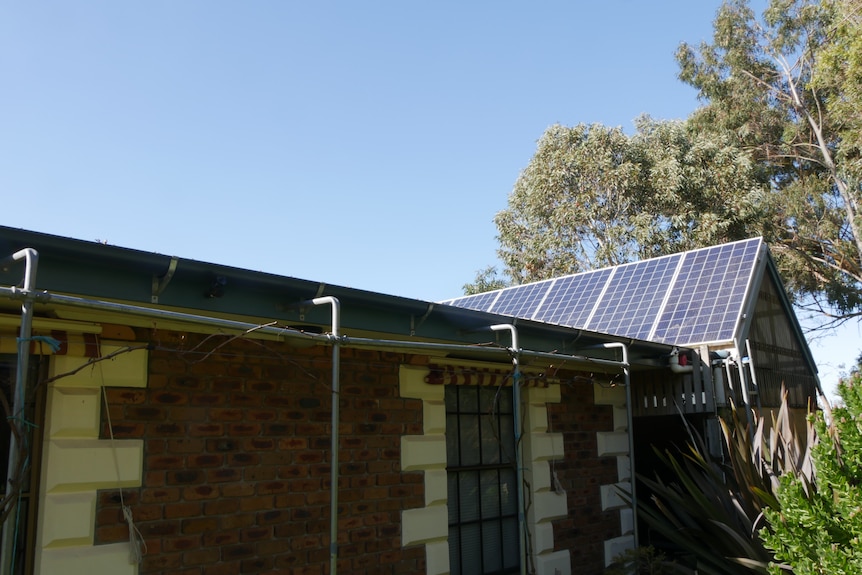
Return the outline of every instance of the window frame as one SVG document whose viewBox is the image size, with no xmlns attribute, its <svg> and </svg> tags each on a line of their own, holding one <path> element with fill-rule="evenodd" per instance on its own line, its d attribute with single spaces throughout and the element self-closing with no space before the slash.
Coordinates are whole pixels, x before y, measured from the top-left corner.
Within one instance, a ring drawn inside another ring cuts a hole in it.
<svg viewBox="0 0 862 575">
<path fill-rule="evenodd" d="M 520 572 L 520 551 L 518 543 L 518 522 L 517 479 L 513 400 L 511 386 L 487 386 L 447 385 L 445 391 L 448 501 L 449 521 L 448 525 L 451 575 L 506 575 Z"/>
</svg>

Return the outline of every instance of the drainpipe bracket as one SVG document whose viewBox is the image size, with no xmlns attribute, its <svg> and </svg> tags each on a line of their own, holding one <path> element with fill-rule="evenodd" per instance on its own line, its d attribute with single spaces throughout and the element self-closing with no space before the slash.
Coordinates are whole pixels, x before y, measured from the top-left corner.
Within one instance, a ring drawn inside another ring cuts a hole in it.
<svg viewBox="0 0 862 575">
<path fill-rule="evenodd" d="M 178 263 L 178 259 L 176 256 L 172 256 L 167 269 L 164 275 L 160 276 L 153 275 L 152 282 L 152 288 L 151 303 L 157 304 L 160 296 L 172 279 L 176 270 Z"/>
</svg>

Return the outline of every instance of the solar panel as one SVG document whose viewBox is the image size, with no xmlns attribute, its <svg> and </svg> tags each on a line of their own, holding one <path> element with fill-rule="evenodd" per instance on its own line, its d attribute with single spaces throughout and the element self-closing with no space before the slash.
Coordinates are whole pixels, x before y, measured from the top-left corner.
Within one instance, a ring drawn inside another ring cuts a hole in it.
<svg viewBox="0 0 862 575">
<path fill-rule="evenodd" d="M 597 304 L 593 315 L 585 327 L 593 331 L 641 339 L 646 339 L 649 335 L 665 295 L 671 282 L 682 255 L 676 254 L 671 256 L 656 258 L 618 267 L 601 300 Z"/>
<path fill-rule="evenodd" d="M 558 278 L 450 300 L 443 303 L 614 335 L 682 345 L 730 341 L 735 335 L 762 246 L 760 237 L 731 243 Z"/>
<path fill-rule="evenodd" d="M 538 303 L 542 301 L 549 287 L 553 285 L 553 281 L 545 281 L 519 286 L 501 291 L 499 298 L 494 303 L 490 310 L 495 313 L 517 317 L 528 317 L 532 316 Z"/>
<path fill-rule="evenodd" d="M 540 321 L 579 328 L 584 326 L 611 274 L 613 268 L 604 269 L 586 272 L 557 279 L 541 306 L 531 318 Z"/>
<path fill-rule="evenodd" d="M 488 311 L 491 306 L 500 294 L 499 290 L 496 291 L 486 292 L 449 300 L 441 302 L 445 304 L 481 311 Z"/>
<path fill-rule="evenodd" d="M 655 328 L 649 339 L 660 342 L 677 343 L 706 343 L 716 341 L 727 341 L 733 337 L 760 250 L 760 238 L 685 253 L 675 282 L 669 293 L 663 312 L 657 319 Z"/>
</svg>

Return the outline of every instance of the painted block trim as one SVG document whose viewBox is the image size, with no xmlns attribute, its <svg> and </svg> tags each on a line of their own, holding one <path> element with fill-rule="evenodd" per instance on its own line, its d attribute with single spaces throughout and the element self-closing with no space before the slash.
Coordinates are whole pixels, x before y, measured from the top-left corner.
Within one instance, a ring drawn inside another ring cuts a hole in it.
<svg viewBox="0 0 862 575">
<path fill-rule="evenodd" d="M 94 546 L 95 519 L 97 490 L 137 487 L 142 484 L 143 462 L 143 440 L 99 440 L 103 386 L 146 387 L 148 378 L 148 354 L 146 350 L 135 350 L 92 365 L 52 382 L 49 387 L 46 405 L 46 430 L 43 447 L 35 560 L 35 574 L 44 575 L 61 572 L 84 573 L 91 575 L 137 573 L 137 564 L 129 562 L 129 543 Z M 86 364 L 89 359 L 73 356 L 53 356 L 50 365 L 51 377 L 68 373 Z M 126 347 L 127 342 L 102 341 L 100 351 L 102 357 Z"/>
<path fill-rule="evenodd" d="M 69 374 L 55 381 L 52 385 L 59 388 L 98 388 L 102 386 L 115 387 L 146 387 L 147 377 L 148 353 L 147 349 L 137 349 L 127 353 L 123 353 L 107 360 L 95 362 L 90 366 L 73 373 L 72 372 L 87 364 L 88 358 L 69 356 L 54 356 L 51 361 L 50 368 L 50 377 L 55 377 L 61 374 Z M 129 342 L 103 341 L 100 344 L 100 355 L 103 357 L 129 347 Z"/>
<path fill-rule="evenodd" d="M 43 485 L 44 493 L 71 492 L 126 487 L 140 487 L 143 467 L 143 440 L 127 440 L 112 442 L 108 440 L 70 439 L 51 439 L 46 443 L 44 480 Z"/>
<path fill-rule="evenodd" d="M 605 557 L 605 567 L 609 566 L 613 561 L 613 559 L 621 554 L 634 548 L 634 537 L 631 535 L 625 535 L 605 541 L 604 545 Z"/>
<path fill-rule="evenodd" d="M 138 565 L 129 561 L 130 549 L 128 543 L 119 543 L 94 547 L 69 547 L 57 549 L 45 549 L 39 555 L 37 572 L 45 575 L 63 573 L 75 573 L 91 575 L 135 575 L 138 571 Z"/>
<path fill-rule="evenodd" d="M 563 435 L 559 433 L 549 432 L 549 421 L 547 411 L 547 404 L 561 402 L 561 393 L 560 386 L 551 384 L 546 388 L 529 388 L 525 394 L 527 403 L 525 427 L 528 431 L 523 455 L 527 463 L 525 472 L 530 479 L 532 504 L 528 511 L 528 524 L 533 552 L 532 560 L 539 575 L 570 574 L 570 559 L 568 551 L 554 552 L 554 538 L 552 521 L 566 516 L 568 512 L 567 497 L 564 492 L 558 493 L 553 490 L 551 466 L 550 461 L 563 458 L 565 454 Z"/>
<path fill-rule="evenodd" d="M 599 456 L 616 456 L 618 481 L 614 484 L 601 486 L 601 501 L 603 510 L 620 510 L 620 525 L 622 536 L 604 541 L 605 566 L 609 565 L 616 556 L 634 545 L 634 521 L 631 507 L 621 495 L 621 492 L 631 492 L 631 464 L 628 431 L 628 409 L 624 387 L 605 388 L 594 386 L 594 401 L 596 405 L 609 405 L 613 407 L 613 431 L 599 432 L 596 438 Z"/>
<path fill-rule="evenodd" d="M 96 502 L 96 491 L 91 491 L 77 493 L 48 494 L 46 498 L 46 511 L 44 517 L 44 523 L 43 548 L 52 548 L 87 545 L 93 545 L 93 530 L 94 526 L 90 519 L 95 514 Z"/>
<path fill-rule="evenodd" d="M 401 436 L 401 470 L 406 471 L 424 470 L 425 507 L 402 511 L 402 546 L 425 545 L 427 575 L 442 575 L 449 572 L 448 525 L 446 458 L 444 386 L 427 384 L 425 378 L 429 371 L 428 367 L 401 366 L 399 372 L 399 392 L 402 397 L 420 399 L 423 403 L 423 435 Z"/>
<path fill-rule="evenodd" d="M 402 510 L 402 546 L 425 544 L 436 541 L 446 541 L 448 537 L 448 507 L 444 505 L 435 505 L 430 507 Z"/>
<path fill-rule="evenodd" d="M 538 556 L 535 562 L 537 575 L 571 575 L 571 562 L 569 550 L 564 550 L 548 554 Z"/>
</svg>

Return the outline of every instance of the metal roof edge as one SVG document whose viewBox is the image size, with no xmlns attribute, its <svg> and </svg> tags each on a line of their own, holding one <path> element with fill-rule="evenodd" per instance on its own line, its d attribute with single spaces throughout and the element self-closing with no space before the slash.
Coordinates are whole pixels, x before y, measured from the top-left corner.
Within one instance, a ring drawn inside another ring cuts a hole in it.
<svg viewBox="0 0 862 575">
<path fill-rule="evenodd" d="M 25 247 L 34 248 L 41 254 L 35 289 L 185 309 L 216 315 L 242 315 L 250 317 L 264 317 L 286 321 L 300 317 L 293 307 L 301 301 L 323 295 L 335 296 L 340 299 L 346 328 L 389 334 L 404 338 L 474 343 L 496 339 L 489 331 L 477 336 L 478 332 L 495 323 L 516 323 L 524 333 L 522 341 L 526 349 L 564 353 L 604 342 L 622 342 L 633 347 L 632 362 L 652 365 L 653 357 L 668 353 L 673 346 L 598 333 L 398 296 L 154 253 L 14 228 L 0 226 L 0 259 Z M 227 276 L 224 297 L 208 297 L 203 293 L 208 280 L 216 274 Z M 155 304 L 151 301 L 153 282 L 168 271 L 172 260 L 176 260 L 176 270 Z M 0 284 L 16 284 L 21 278 L 21 269 L 0 269 Z M 307 323 L 323 325 L 328 323 L 327 309 L 309 310 Z"/>
</svg>

